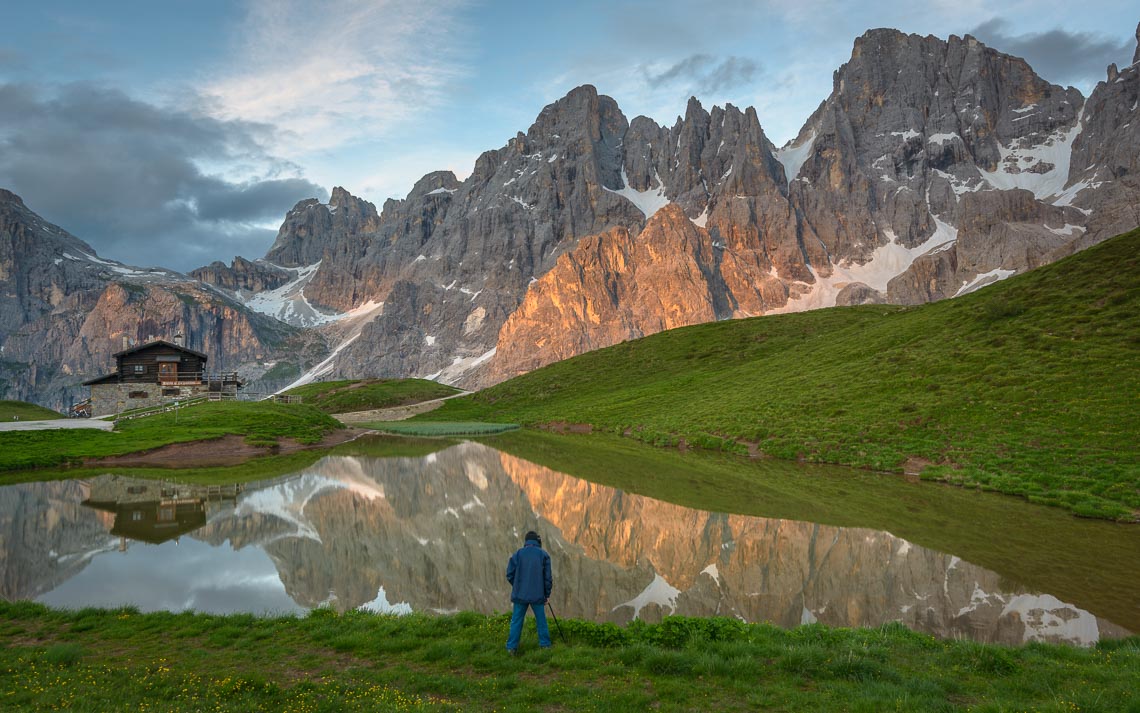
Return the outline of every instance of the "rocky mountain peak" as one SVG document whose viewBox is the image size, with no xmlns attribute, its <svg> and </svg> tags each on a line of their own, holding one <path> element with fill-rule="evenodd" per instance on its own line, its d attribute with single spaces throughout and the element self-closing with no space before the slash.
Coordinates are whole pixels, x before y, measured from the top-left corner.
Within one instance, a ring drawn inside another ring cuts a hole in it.
<svg viewBox="0 0 1140 713">
<path fill-rule="evenodd" d="M 0 187 L 0 204 L 14 204 L 24 208 L 24 204 L 20 196 Z"/>
<path fill-rule="evenodd" d="M 335 186 L 332 191 L 329 202 L 329 207 L 342 207 L 358 199 L 353 196 L 344 188 L 340 186 Z"/>
<path fill-rule="evenodd" d="M 307 198 L 289 211 L 265 260 L 213 264 L 192 274 L 247 305 L 288 297 L 301 313 L 316 308 L 346 312 L 383 302 L 366 327 L 329 326 L 322 338 L 341 339 L 334 376 L 416 375 L 469 385 L 482 384 L 605 344 L 691 322 L 864 302 L 910 303 L 950 297 L 1057 258 L 1060 250 L 1085 246 L 1135 226 L 1140 215 L 1140 121 L 1134 121 L 1140 94 L 1140 64 L 1114 71 L 1090 96 L 1043 81 L 1024 60 L 991 49 L 972 36 L 941 38 L 874 28 L 854 41 L 850 59 L 834 73 L 834 89 L 787 146 L 777 150 L 766 137 L 755 108 L 705 107 L 693 96 L 671 127 L 640 115 L 629 122 L 614 100 L 583 84 L 542 109 L 531 126 L 480 156 L 471 175 L 461 182 L 449 170 L 428 173 L 403 200 L 387 200 L 381 217 L 374 206 L 337 185 L 327 203 Z M 0 234 L 22 250 L 42 235 L 17 197 L 0 190 Z M 43 270 L 96 274 L 93 261 L 70 259 L 57 249 L 35 253 Z M 44 315 L 58 299 L 48 283 L 34 295 L 43 307 L 21 307 L 20 315 Z M 0 239 L 0 283 L 10 269 Z"/>
<path fill-rule="evenodd" d="M 594 142 L 617 143 L 628 127 L 628 122 L 615 100 L 607 96 L 598 94 L 596 87 L 587 84 L 574 88 L 562 98 L 545 107 L 527 132 L 526 137 L 532 140 L 583 136 Z"/>
<path fill-rule="evenodd" d="M 266 254 L 266 259 L 278 265 L 289 267 L 299 267 L 313 264 L 322 259 L 326 248 L 330 243 L 329 236 L 358 235 L 373 233 L 378 229 L 380 221 L 375 206 L 369 202 L 354 196 L 342 187 L 334 188 L 328 204 L 324 204 L 316 199 L 306 199 L 297 203 L 285 217 L 274 243 Z"/>
<path fill-rule="evenodd" d="M 409 194 L 408 199 L 414 199 L 429 195 L 449 195 L 455 193 L 462 185 L 451 171 L 435 171 L 427 174 L 417 181 Z"/>
<path fill-rule="evenodd" d="M 699 100 L 694 96 L 690 96 L 686 106 L 685 123 L 708 121 L 710 115 L 704 109 Z"/>
<path fill-rule="evenodd" d="M 1134 53 L 1133 60 L 1133 65 L 1140 63 L 1140 23 L 1138 23 L 1135 36 L 1137 43 L 1137 47 Z"/>
</svg>

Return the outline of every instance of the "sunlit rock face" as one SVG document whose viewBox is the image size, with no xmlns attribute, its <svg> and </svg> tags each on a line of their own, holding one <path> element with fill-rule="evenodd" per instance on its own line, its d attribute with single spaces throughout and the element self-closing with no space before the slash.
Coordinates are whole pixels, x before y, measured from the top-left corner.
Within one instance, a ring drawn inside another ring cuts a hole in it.
<svg viewBox="0 0 1140 713">
<path fill-rule="evenodd" d="M 527 132 L 482 155 L 464 182 L 448 172 L 428 173 L 402 201 L 387 201 L 379 213 L 339 188 L 328 205 L 306 200 L 289 213 L 268 259 L 290 266 L 316 266 L 304 294 L 342 312 L 374 301 L 385 306 L 349 336 L 329 334 L 345 344 L 327 373 L 347 376 L 416 375 L 469 386 L 486 385 L 575 354 L 671 327 L 706 321 L 850 304 L 883 303 L 913 304 L 957 296 L 1050 261 L 1140 224 L 1135 202 L 1137 67 L 1114 70 L 1088 101 L 1076 90 L 1044 82 L 1024 61 L 987 47 L 971 36 L 943 39 L 873 29 L 855 41 L 850 60 L 835 72 L 833 90 L 789 145 L 777 149 L 766 136 L 755 110 L 728 106 L 705 109 L 693 98 L 671 128 L 639 116 L 628 122 L 615 101 L 584 85 L 544 109 Z"/>
</svg>

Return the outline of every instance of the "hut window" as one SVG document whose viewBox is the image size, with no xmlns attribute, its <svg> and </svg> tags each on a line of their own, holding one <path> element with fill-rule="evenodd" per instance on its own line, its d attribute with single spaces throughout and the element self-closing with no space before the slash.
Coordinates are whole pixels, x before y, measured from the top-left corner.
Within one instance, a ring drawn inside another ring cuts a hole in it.
<svg viewBox="0 0 1140 713">
<path fill-rule="evenodd" d="M 176 388 L 163 388 L 162 391 L 162 396 L 180 396 L 180 389 Z"/>
<path fill-rule="evenodd" d="M 134 365 L 133 370 L 134 368 L 134 373 L 139 374 L 145 373 L 146 368 L 145 365 L 139 364 L 138 365 Z"/>
<path fill-rule="evenodd" d="M 140 398 L 144 398 L 144 399 L 148 397 L 148 392 L 144 391 L 133 391 L 129 393 L 129 398 L 136 399 Z"/>
<path fill-rule="evenodd" d="M 141 494 L 147 491 L 147 486 L 128 486 L 127 491 L 128 494 Z"/>
</svg>

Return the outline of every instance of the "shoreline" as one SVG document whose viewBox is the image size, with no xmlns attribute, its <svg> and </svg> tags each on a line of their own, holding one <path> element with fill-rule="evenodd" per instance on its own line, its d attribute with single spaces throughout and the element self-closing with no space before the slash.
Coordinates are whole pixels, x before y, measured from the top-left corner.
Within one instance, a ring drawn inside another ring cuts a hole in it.
<svg viewBox="0 0 1140 713">
<path fill-rule="evenodd" d="M 261 446 L 246 444 L 245 437 L 238 435 L 228 435 L 217 438 L 169 444 L 154 449 L 119 455 L 83 459 L 79 467 L 118 467 L 131 468 L 160 467 L 174 470 L 239 465 L 258 458 L 333 447 L 347 443 L 375 432 L 368 429 L 344 428 L 327 433 L 318 443 L 304 444 L 290 438 L 282 438 L 273 446 Z"/>
</svg>

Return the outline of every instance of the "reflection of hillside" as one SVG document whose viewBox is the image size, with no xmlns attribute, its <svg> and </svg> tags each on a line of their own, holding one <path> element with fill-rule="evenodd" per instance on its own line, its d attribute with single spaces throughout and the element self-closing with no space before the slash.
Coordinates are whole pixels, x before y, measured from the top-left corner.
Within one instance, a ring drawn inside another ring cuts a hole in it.
<svg viewBox="0 0 1140 713">
<path fill-rule="evenodd" d="M 0 488 L 0 597 L 8 600 L 31 599 L 51 590 L 83 569 L 95 554 L 115 548 L 118 540 L 109 535 L 110 518 L 80 505 L 89 492 L 88 484 L 81 481 L 54 481 L 41 483 L 30 483 Z"/>
<path fill-rule="evenodd" d="M 838 626 L 870 626 L 898 619 L 929 633 L 1013 642 L 1042 638 L 1089 643 L 1110 624 L 1057 599 L 1006 587 L 997 575 L 950 556 L 918 547 L 884 532 L 696 511 L 580 481 L 474 443 L 466 443 L 423 458 L 386 459 L 327 457 L 297 478 L 242 496 L 230 516 L 216 517 L 194 536 L 213 543 L 258 544 L 270 554 L 291 597 L 306 607 L 328 602 L 341 609 L 370 604 L 382 608 L 404 602 L 415 610 L 504 610 L 509 592 L 502 574 L 506 560 L 527 528 L 539 529 L 554 560 L 556 583 L 552 601 L 560 615 L 623 622 L 635 616 L 654 619 L 671 612 L 694 615 L 718 614 L 788 626 L 815 620 Z"/>
</svg>

